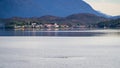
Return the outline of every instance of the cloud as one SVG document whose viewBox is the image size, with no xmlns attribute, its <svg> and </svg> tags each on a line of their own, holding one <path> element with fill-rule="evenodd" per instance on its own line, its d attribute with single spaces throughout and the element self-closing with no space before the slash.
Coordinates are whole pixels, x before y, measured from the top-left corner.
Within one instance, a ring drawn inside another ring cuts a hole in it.
<svg viewBox="0 0 120 68">
<path fill-rule="evenodd" d="M 91 0 L 83 0 L 85 1 L 91 5 L 94 9 L 109 15 L 114 15 L 112 16 L 119 15 L 120 15 L 120 8 L 119 10 L 120 6 L 120 1 L 118 0 L 93 0 L 95 1 Z"/>
<path fill-rule="evenodd" d="M 120 3 L 120 0 L 85 0 L 83 1 L 92 2 L 101 2 L 114 3 Z"/>
</svg>

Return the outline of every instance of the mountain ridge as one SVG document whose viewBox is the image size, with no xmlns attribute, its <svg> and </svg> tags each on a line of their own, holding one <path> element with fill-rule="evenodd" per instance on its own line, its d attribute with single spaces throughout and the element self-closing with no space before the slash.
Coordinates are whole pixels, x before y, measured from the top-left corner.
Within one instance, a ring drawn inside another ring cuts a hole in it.
<svg viewBox="0 0 120 68">
<path fill-rule="evenodd" d="M 28 22 L 32 22 L 43 23 L 43 24 L 46 23 L 50 23 L 65 24 L 72 24 L 70 25 L 75 24 L 83 24 L 84 25 L 93 24 L 103 21 L 108 21 L 109 19 L 104 17 L 98 16 L 94 14 L 84 13 L 80 13 L 78 14 L 74 14 L 64 17 L 58 17 L 49 15 L 45 16 L 37 17 L 31 17 L 29 18 L 15 17 L 3 19 L 8 22 L 8 23 L 14 21 L 12 22 L 16 21 L 28 23 Z"/>
<path fill-rule="evenodd" d="M 24 0 L 26 1 L 22 0 L 0 0 L 0 5 L 1 3 L 0 7 L 1 13 L 0 11 L 0 16 L 5 18 L 17 16 L 20 17 L 37 17 L 46 15 L 50 15 L 64 17 L 72 14 L 79 13 L 89 13 L 94 14 L 100 16 L 107 17 L 106 15 L 97 11 L 92 8 L 89 4 L 82 0 L 68 0 L 70 1 L 66 0 Z"/>
</svg>

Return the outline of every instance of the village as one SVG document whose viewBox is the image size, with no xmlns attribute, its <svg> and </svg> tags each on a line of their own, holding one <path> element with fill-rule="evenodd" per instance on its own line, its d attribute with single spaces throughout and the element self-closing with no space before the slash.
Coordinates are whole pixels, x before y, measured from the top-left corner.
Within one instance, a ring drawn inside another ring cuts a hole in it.
<svg viewBox="0 0 120 68">
<path fill-rule="evenodd" d="M 43 24 L 31 23 L 32 24 L 22 25 L 14 25 L 14 29 L 25 29 L 29 28 L 40 29 L 46 29 L 44 28 L 49 29 L 63 28 L 87 28 L 87 26 L 83 25 L 73 25 L 71 26 L 66 24 L 62 24 L 52 23 L 47 23 Z"/>
</svg>

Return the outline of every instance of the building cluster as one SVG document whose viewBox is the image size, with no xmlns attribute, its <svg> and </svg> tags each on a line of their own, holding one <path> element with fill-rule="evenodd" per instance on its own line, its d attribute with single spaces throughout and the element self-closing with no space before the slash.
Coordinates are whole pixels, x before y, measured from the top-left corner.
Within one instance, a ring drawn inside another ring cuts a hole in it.
<svg viewBox="0 0 120 68">
<path fill-rule="evenodd" d="M 23 28 L 67 28 L 71 27 L 65 24 L 61 24 L 53 23 L 39 24 L 35 23 L 30 23 L 32 24 L 25 25 L 19 26 L 21 25 L 14 25 L 15 30 L 16 29 Z"/>
<path fill-rule="evenodd" d="M 6 25 L 2 23 L 0 23 L 0 28 L 3 28 L 1 29 L 6 28 L 19 29 L 33 28 L 38 29 L 42 29 L 47 28 L 48 29 L 61 28 L 88 28 L 88 26 L 86 25 L 80 25 L 76 24 L 70 25 L 71 24 L 67 25 L 69 24 L 65 24 L 51 23 L 46 23 L 42 24 L 44 23 L 40 23 L 30 22 L 32 23 L 21 24 L 23 25 L 15 24 L 10 24 Z"/>
</svg>

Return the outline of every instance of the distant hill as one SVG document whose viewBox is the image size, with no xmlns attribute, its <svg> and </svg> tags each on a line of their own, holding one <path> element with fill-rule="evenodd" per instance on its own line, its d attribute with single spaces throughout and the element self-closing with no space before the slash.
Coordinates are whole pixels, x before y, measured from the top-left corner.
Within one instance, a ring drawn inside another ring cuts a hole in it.
<svg viewBox="0 0 120 68">
<path fill-rule="evenodd" d="M 42 16 L 38 19 L 43 20 L 49 20 L 47 21 L 51 20 L 52 22 L 52 20 L 61 19 L 63 17 L 59 17 L 50 15 L 44 15 L 46 16 Z"/>
<path fill-rule="evenodd" d="M 78 14 L 74 14 L 66 17 L 66 19 L 72 22 L 73 23 L 87 24 L 93 24 L 97 23 L 101 21 L 105 21 L 109 19 L 99 16 L 98 16 L 94 14 L 84 13 L 80 13 Z"/>
<path fill-rule="evenodd" d="M 116 19 L 115 19 L 107 21 L 100 22 L 96 25 L 100 28 L 120 28 L 120 18 Z"/>
<path fill-rule="evenodd" d="M 109 18 L 114 19 L 119 19 L 120 18 L 120 14 L 119 16 L 112 16 Z"/>
<path fill-rule="evenodd" d="M 107 18 L 103 18 L 105 17 L 98 16 L 94 14 L 84 13 L 81 13 L 77 14 L 73 14 L 66 17 L 60 17 L 48 15 L 46 16 L 36 17 L 28 18 L 14 17 L 5 19 L 5 21 L 9 23 L 9 22 L 16 21 L 22 22 L 26 23 L 31 22 L 44 23 L 42 24 L 47 23 L 51 23 L 66 24 L 72 24 L 70 25 L 77 24 L 81 24 L 86 25 L 91 24 L 95 24 L 102 21 L 106 21 L 110 20 Z"/>
</svg>

